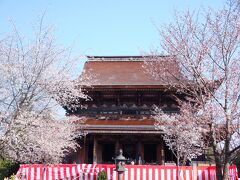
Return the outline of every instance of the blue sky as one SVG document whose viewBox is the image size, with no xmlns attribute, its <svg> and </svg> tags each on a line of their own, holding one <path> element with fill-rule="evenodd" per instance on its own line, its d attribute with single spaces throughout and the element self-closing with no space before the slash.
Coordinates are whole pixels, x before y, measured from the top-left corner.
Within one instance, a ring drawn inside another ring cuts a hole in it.
<svg viewBox="0 0 240 180">
<path fill-rule="evenodd" d="M 56 38 L 58 43 L 66 47 L 73 46 L 74 55 L 141 55 L 142 52 L 146 52 L 150 49 L 158 46 L 159 40 L 158 34 L 156 29 L 156 25 L 161 25 L 169 22 L 174 21 L 174 9 L 182 11 L 189 9 L 196 10 L 203 6 L 206 7 L 219 8 L 223 6 L 224 2 L 223 0 L 138 0 L 0 0 L 0 38 L 11 31 L 12 26 L 10 21 L 13 21 L 19 32 L 27 37 L 31 37 L 33 31 L 33 27 L 45 11 L 45 25 L 53 25 L 56 30 Z M 84 61 L 80 60 L 76 72 L 81 71 Z M 59 117 L 64 117 L 65 112 L 60 107 L 58 111 Z"/>
<path fill-rule="evenodd" d="M 202 6 L 206 7 L 219 8 L 224 4 L 224 0 L 170 0 L 166 1 L 156 0 L 0 0 L 0 36 L 10 31 L 11 27 L 10 20 L 14 22 L 20 32 L 24 33 L 27 36 L 31 36 L 32 28 L 33 24 L 40 18 L 44 11 L 46 11 L 45 20 L 45 24 L 54 26 L 56 30 L 56 36 L 58 43 L 68 47 L 73 45 L 74 51 L 82 55 L 140 55 L 142 51 L 147 51 L 151 48 L 158 46 L 159 39 L 157 31 L 155 26 L 170 22 L 174 20 L 174 9 L 181 10 L 191 10 L 198 9 Z"/>
</svg>

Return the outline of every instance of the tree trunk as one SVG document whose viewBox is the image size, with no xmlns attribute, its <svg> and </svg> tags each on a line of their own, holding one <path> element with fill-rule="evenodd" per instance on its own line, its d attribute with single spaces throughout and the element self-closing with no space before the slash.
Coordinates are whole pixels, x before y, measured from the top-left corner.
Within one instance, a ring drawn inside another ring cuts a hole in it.
<svg viewBox="0 0 240 180">
<path fill-rule="evenodd" d="M 216 174 L 217 180 L 222 180 L 223 177 L 222 172 L 222 165 L 221 156 L 219 152 L 217 150 L 217 139 L 216 141 L 217 137 L 216 139 L 215 129 L 212 126 L 212 124 L 210 124 L 211 136 L 211 145 L 213 149 L 214 157 L 216 165 Z"/>
<path fill-rule="evenodd" d="M 216 174 L 217 180 L 223 180 L 222 169 L 222 165 L 220 160 L 218 156 L 215 155 L 216 170 Z"/>
<path fill-rule="evenodd" d="M 229 168 L 229 163 L 226 163 L 223 170 L 223 180 L 228 180 Z"/>
<path fill-rule="evenodd" d="M 178 152 L 177 155 L 177 168 L 178 178 L 176 179 L 180 180 L 180 176 L 179 165 L 179 159 L 180 159 L 178 155 Z"/>
<path fill-rule="evenodd" d="M 183 157 L 182 166 L 186 166 L 187 159 L 186 156 Z"/>
</svg>

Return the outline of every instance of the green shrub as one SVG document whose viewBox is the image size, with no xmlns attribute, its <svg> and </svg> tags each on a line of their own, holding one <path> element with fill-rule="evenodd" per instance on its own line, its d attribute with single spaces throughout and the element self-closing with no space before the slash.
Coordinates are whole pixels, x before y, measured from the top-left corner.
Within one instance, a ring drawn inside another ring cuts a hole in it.
<svg viewBox="0 0 240 180">
<path fill-rule="evenodd" d="M 12 175 L 17 173 L 19 166 L 19 165 L 11 161 L 7 160 L 0 159 L 0 178 L 1 180 Z"/>
<path fill-rule="evenodd" d="M 102 171 L 98 173 L 98 175 L 97 180 L 107 180 L 107 175 L 103 169 Z"/>
<path fill-rule="evenodd" d="M 240 153 L 237 158 L 234 160 L 233 165 L 234 163 L 237 167 L 238 172 L 238 176 L 240 179 Z"/>
<path fill-rule="evenodd" d="M 16 178 L 16 176 L 14 175 L 9 176 L 11 177 L 5 178 L 3 179 L 5 180 L 15 180 Z"/>
</svg>

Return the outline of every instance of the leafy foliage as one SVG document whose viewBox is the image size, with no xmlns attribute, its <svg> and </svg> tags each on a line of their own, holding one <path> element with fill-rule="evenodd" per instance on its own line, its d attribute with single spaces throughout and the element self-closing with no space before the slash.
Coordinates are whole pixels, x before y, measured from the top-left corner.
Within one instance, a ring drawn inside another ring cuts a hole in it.
<svg viewBox="0 0 240 180">
<path fill-rule="evenodd" d="M 240 162 L 239 164 L 240 160 L 240 155 L 239 153 L 233 162 L 237 167 L 238 173 L 238 177 L 240 177 Z"/>
<path fill-rule="evenodd" d="M 97 180 L 107 180 L 107 175 L 105 171 L 103 169 L 102 171 L 98 173 L 98 175 Z"/>
<path fill-rule="evenodd" d="M 15 163 L 11 161 L 7 160 L 0 159 L 0 179 L 4 179 L 6 177 L 12 176 L 11 175 L 16 173 L 19 167 L 18 164 Z"/>
</svg>

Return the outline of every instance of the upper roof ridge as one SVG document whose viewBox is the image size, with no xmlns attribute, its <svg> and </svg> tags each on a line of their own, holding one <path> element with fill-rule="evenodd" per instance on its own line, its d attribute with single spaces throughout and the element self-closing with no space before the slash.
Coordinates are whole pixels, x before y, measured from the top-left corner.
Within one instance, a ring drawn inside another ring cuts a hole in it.
<svg viewBox="0 0 240 180">
<path fill-rule="evenodd" d="M 144 61 L 144 59 L 148 57 L 151 58 L 156 57 L 156 56 L 152 56 L 148 55 L 146 56 L 87 56 L 89 62 L 90 61 Z M 159 57 L 169 57 L 167 56 L 157 56 Z"/>
</svg>

